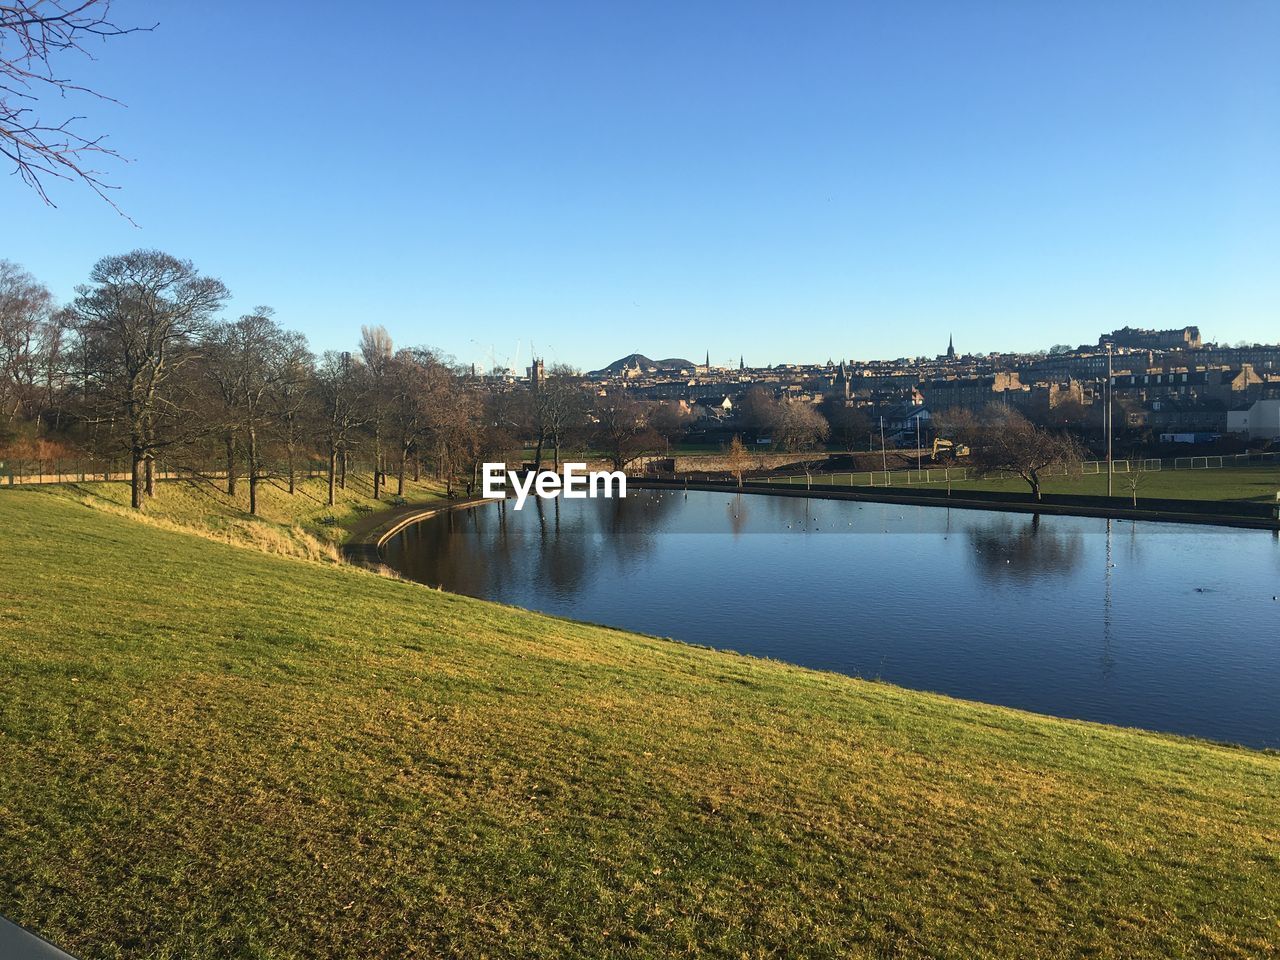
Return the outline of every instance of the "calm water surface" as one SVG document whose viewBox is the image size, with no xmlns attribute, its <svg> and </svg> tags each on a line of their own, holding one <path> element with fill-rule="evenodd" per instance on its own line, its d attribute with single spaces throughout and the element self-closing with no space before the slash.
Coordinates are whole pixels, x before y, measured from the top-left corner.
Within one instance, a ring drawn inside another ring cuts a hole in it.
<svg viewBox="0 0 1280 960">
<path fill-rule="evenodd" d="M 411 527 L 387 544 L 387 563 L 411 578 L 457 592 L 570 617 L 1049 714 L 1183 733 L 1259 746 L 1280 747 L 1280 600 L 1280 539 L 1265 531 L 717 493 L 634 491 L 624 500 L 530 501 L 521 512 L 504 503 L 448 514 Z"/>
</svg>

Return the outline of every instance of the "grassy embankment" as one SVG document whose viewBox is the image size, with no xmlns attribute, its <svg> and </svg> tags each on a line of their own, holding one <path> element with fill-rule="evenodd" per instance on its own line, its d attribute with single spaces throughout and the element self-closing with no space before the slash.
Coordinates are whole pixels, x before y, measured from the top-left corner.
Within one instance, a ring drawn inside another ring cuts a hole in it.
<svg viewBox="0 0 1280 960">
<path fill-rule="evenodd" d="M 988 707 L 534 615 L 340 567 L 244 550 L 86 506 L 66 491 L 0 491 L 5 547 L 0 554 L 0 910 L 87 958 L 514 956 L 1256 956 L 1273 950 L 1280 937 L 1280 756 Z"/>
<path fill-rule="evenodd" d="M 396 494 L 395 480 L 379 500 L 373 499 L 370 474 L 350 473 L 345 489 L 337 489 L 333 507 L 327 503 L 327 480 L 323 478 L 300 479 L 292 496 L 283 480 L 260 483 L 258 516 L 248 514 L 248 484 L 242 479 L 234 496 L 226 494 L 225 481 L 208 479 L 166 481 L 158 485 L 158 496 L 148 501 L 142 515 L 129 508 L 130 486 L 119 482 L 88 482 L 40 487 L 48 494 L 164 528 L 192 532 L 209 539 L 307 559 L 338 562 L 338 549 L 352 526 L 370 515 L 392 508 Z M 416 504 L 444 498 L 442 486 L 430 481 L 406 482 L 404 500 Z"/>
<path fill-rule="evenodd" d="M 1212 469 L 1151 471 L 1142 475 L 1137 492 L 1139 503 L 1144 498 L 1219 500 L 1248 500 L 1274 502 L 1280 487 L 1280 467 L 1269 465 Z M 1106 495 L 1106 474 L 1046 477 L 1041 489 L 1047 494 Z M 1026 482 L 1018 478 L 1006 479 L 984 478 L 973 480 L 953 480 L 950 487 L 956 494 L 967 490 L 996 491 L 1026 494 L 1031 491 Z M 1113 476 L 1113 497 L 1126 502 L 1132 501 L 1132 492 L 1123 473 Z M 946 482 L 939 480 L 912 483 L 904 471 L 893 476 L 893 486 L 919 486 L 931 488 L 946 488 Z M 850 473 L 813 474 L 813 482 L 833 482 L 843 486 L 850 481 Z M 867 475 L 856 473 L 851 476 L 856 487 L 867 485 Z M 806 478 L 793 476 L 782 482 L 804 485 Z M 944 477 L 942 468 L 933 467 L 934 477 Z M 876 474 L 876 487 L 883 486 L 883 474 Z"/>
</svg>

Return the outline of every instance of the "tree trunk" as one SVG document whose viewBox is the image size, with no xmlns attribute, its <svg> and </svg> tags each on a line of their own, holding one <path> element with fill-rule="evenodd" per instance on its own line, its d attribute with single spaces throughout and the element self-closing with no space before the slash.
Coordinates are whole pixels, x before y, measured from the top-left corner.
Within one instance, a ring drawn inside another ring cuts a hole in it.
<svg viewBox="0 0 1280 960">
<path fill-rule="evenodd" d="M 349 456 L 348 450 L 344 446 L 341 452 L 340 470 L 338 486 L 345 491 Z"/>
<path fill-rule="evenodd" d="M 296 490 L 295 465 L 295 444 L 291 441 L 287 446 L 288 451 L 287 455 L 288 459 L 288 491 L 291 496 L 295 494 Z"/>
<path fill-rule="evenodd" d="M 401 448 L 397 482 L 397 496 L 403 497 L 405 486 L 405 480 L 408 452 L 406 448 Z"/>
<path fill-rule="evenodd" d="M 557 473 L 560 468 L 560 442 L 559 435 L 555 434 L 553 437 L 553 468 Z"/>
<path fill-rule="evenodd" d="M 374 436 L 373 492 L 373 497 L 375 500 L 379 499 L 381 482 L 382 454 L 380 435 L 380 425 L 375 425 Z"/>
<path fill-rule="evenodd" d="M 131 503 L 133 508 L 140 510 L 143 505 L 144 490 L 143 485 L 143 455 L 141 450 L 135 447 L 132 451 L 131 460 Z"/>
<path fill-rule="evenodd" d="M 540 470 L 542 461 L 544 441 L 544 431 L 539 429 L 536 443 L 534 466 L 535 470 Z"/>
<path fill-rule="evenodd" d="M 332 506 L 335 505 L 336 499 L 335 491 L 337 468 L 337 447 L 331 444 L 329 448 L 328 477 L 328 505 Z"/>
<path fill-rule="evenodd" d="M 156 494 L 154 457 L 148 455 L 144 460 L 145 491 L 147 498 L 154 498 Z"/>
<path fill-rule="evenodd" d="M 236 478 L 235 449 L 234 433 L 228 432 L 225 437 L 226 475 L 226 491 L 229 496 L 236 496 Z"/>
<path fill-rule="evenodd" d="M 251 426 L 248 431 L 248 456 L 249 488 L 249 511 L 252 516 L 257 516 L 257 497 L 258 475 L 256 430 Z"/>
<path fill-rule="evenodd" d="M 415 483 L 420 482 L 420 461 L 416 455 L 413 458 L 413 479 Z"/>
</svg>

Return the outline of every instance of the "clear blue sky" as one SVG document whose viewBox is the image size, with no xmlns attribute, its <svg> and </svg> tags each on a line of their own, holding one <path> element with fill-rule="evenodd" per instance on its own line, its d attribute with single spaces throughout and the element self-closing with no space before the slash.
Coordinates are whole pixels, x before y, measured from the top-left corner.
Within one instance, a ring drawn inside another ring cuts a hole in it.
<svg viewBox="0 0 1280 960">
<path fill-rule="evenodd" d="M 628 352 L 759 363 L 940 353 L 951 331 L 961 352 L 1085 342 L 1118 325 L 1199 325 L 1208 340 L 1280 340 L 1280 3 L 1263 0 L 1118 2 L 646 3 L 168 3 L 116 0 L 118 20 L 161 23 L 155 32 L 116 41 L 70 72 L 128 105 L 89 104 L 85 130 L 104 130 L 133 163 L 110 170 L 135 229 L 82 188 L 58 184 L 52 211 L 14 180 L 0 182 L 0 256 L 19 261 L 67 298 L 98 256 L 146 245 L 188 257 L 232 287 L 232 314 L 265 302 L 321 349 L 354 344 L 360 323 L 384 323 L 399 344 L 433 344 L 468 362 L 528 357 L 530 339 L 546 357 L 593 368 Z"/>
</svg>

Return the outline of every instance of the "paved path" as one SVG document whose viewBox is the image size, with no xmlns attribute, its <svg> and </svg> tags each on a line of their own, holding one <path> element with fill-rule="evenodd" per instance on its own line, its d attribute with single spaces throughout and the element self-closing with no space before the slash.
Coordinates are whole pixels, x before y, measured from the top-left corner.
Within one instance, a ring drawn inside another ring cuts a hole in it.
<svg viewBox="0 0 1280 960">
<path fill-rule="evenodd" d="M 7 960 L 76 960 L 70 955 L 42 938 L 0 916 L 0 958 Z"/>
</svg>

